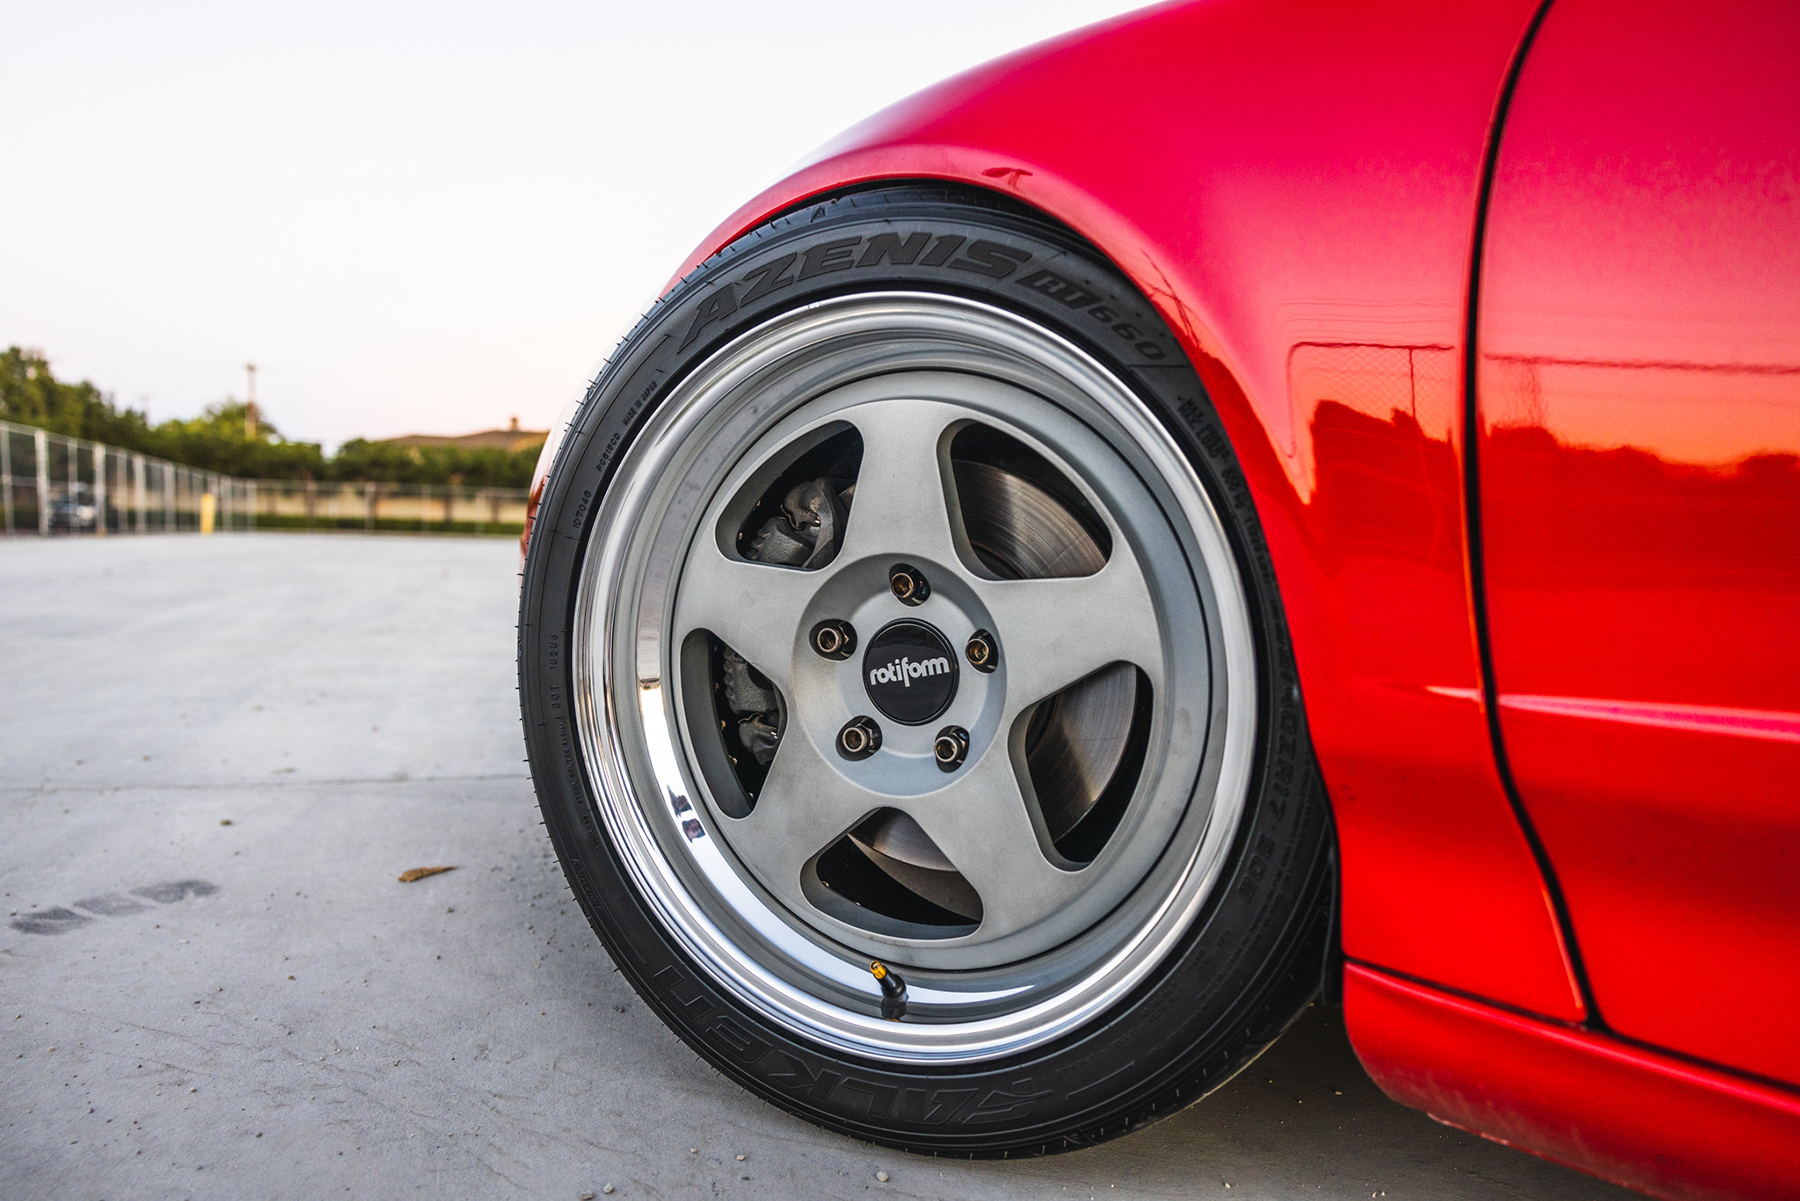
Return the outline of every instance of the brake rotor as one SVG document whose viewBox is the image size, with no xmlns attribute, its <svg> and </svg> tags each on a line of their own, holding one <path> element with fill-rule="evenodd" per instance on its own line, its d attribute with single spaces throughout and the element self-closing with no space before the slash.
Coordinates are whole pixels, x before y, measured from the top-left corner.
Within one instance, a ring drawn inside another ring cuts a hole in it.
<svg viewBox="0 0 1800 1201">
<path fill-rule="evenodd" d="M 983 908 L 978 894 L 912 817 L 896 809 L 885 809 L 867 819 L 847 835 L 852 843 L 885 874 L 918 895 L 955 915 L 978 922 Z"/>
</svg>

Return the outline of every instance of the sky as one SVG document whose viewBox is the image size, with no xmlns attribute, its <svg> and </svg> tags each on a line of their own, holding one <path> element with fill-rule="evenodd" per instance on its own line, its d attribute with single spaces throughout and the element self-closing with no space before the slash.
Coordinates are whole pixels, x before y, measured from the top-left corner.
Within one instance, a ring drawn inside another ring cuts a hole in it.
<svg viewBox="0 0 1800 1201">
<path fill-rule="evenodd" d="M 245 392 L 245 363 L 256 362 L 258 402 L 286 437 L 334 446 L 349 438 L 492 429 L 516 414 L 527 428 L 546 428 L 697 242 L 721 220 L 840 129 L 938 79 L 1019 47 L 1137 6 L 1108 0 L 916 0 L 904 5 L 666 1 L 643 3 L 102 3 L 7 0 L 0 26 L 7 49 L 0 90 L 8 167 L 0 184 L 0 344 L 43 349 L 59 379 L 87 380 L 160 421 Z"/>
</svg>

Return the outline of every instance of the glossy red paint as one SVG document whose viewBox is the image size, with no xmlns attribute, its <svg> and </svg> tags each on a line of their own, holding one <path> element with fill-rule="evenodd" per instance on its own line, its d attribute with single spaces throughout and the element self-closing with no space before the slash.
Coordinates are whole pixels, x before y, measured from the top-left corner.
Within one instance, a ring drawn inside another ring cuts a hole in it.
<svg viewBox="0 0 1800 1201">
<path fill-rule="evenodd" d="M 1495 668 L 1505 743 L 1522 799 L 1558 871 L 1601 1018 L 1619 1033 L 1717 1063 L 1800 1085 L 1800 736 L 1800 70 L 1800 8 L 1743 1 L 1697 6 L 1672 0 L 1556 0 L 1520 77 L 1501 147 L 1490 207 L 1479 324 L 1483 531 Z"/>
<path fill-rule="evenodd" d="M 1595 1034 L 1534 1020 L 1351 964 L 1346 970 L 1345 1015 L 1355 1050 L 1378 1085 L 1395 1100 L 1423 1109 L 1439 1120 L 1588 1172 L 1667 1198 L 1736 1199 L 1791 1197 L 1800 1178 L 1800 1097 Z"/>
<path fill-rule="evenodd" d="M 1131 274 L 1182 338 L 1233 438 L 1263 521 L 1289 620 L 1311 729 L 1337 816 L 1343 871 L 1343 937 L 1350 954 L 1569 1021 L 1583 1014 L 1540 873 L 1497 779 L 1483 707 L 1463 530 L 1461 358 L 1483 144 L 1509 62 L 1535 10 L 1533 0 L 1357 6 L 1297 0 L 1226 0 L 1156 10 L 1049 43 L 949 81 L 863 123 L 732 217 L 695 253 L 689 268 L 750 227 L 815 195 L 882 178 L 951 180 L 1008 191 L 1080 231 Z"/>
</svg>

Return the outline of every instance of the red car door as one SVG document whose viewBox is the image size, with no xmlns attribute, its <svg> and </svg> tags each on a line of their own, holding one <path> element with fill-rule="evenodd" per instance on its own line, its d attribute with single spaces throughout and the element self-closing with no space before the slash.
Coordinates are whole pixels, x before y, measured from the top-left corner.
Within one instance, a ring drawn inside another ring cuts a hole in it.
<svg viewBox="0 0 1800 1201">
<path fill-rule="evenodd" d="M 1488 209 L 1477 305 L 1480 525 L 1493 671 L 1504 757 L 1563 891 L 1599 1020 L 1619 1034 L 1761 1076 L 1800 1084 L 1800 631 L 1800 5 L 1750 0 L 1555 0 L 1522 69 L 1504 127 Z"/>
</svg>

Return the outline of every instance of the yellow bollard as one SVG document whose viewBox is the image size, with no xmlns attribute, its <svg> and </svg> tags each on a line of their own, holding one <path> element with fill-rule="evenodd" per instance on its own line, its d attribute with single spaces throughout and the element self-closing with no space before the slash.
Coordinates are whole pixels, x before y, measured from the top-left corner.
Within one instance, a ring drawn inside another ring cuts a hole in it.
<svg viewBox="0 0 1800 1201">
<path fill-rule="evenodd" d="M 211 535 L 214 530 L 216 510 L 216 495 L 210 492 L 202 493 L 199 513 L 200 531 L 201 535 Z"/>
</svg>

